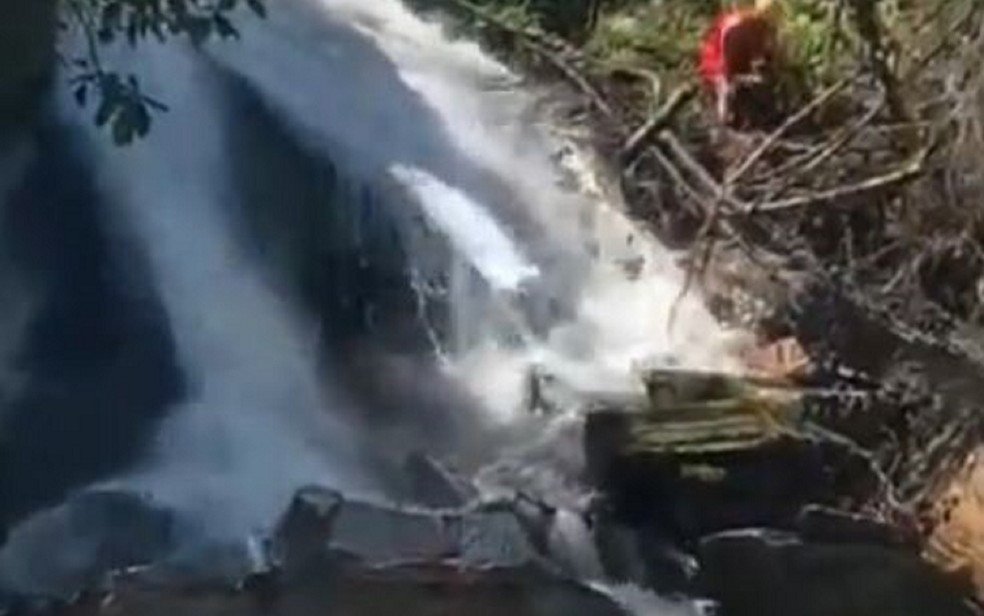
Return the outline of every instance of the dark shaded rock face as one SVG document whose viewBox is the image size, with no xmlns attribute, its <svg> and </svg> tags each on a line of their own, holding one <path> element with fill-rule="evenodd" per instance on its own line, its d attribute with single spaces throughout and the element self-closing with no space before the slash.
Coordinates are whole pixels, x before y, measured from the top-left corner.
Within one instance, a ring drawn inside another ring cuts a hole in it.
<svg viewBox="0 0 984 616">
<path fill-rule="evenodd" d="M 0 262 L 25 284 L 31 315 L 5 368 L 19 375 L 17 387 L 0 399 L 0 433 L 4 434 L 0 470 L 0 517 L 9 523 L 31 511 L 60 500 L 68 489 L 92 482 L 134 461 L 170 403 L 177 399 L 182 389 L 169 327 L 139 254 L 108 234 L 86 165 L 74 149 L 68 130 L 50 123 L 36 132 L 37 155 L 0 210 Z"/>
<path fill-rule="evenodd" d="M 216 72 L 224 89 L 224 117 L 230 126 L 228 150 L 237 190 L 236 216 L 241 242 L 278 283 L 278 293 L 295 300 L 318 325 L 324 369 L 336 386 L 355 401 L 349 421 L 372 430 L 375 451 L 398 451 L 391 462 L 398 464 L 405 453 L 415 448 L 453 448 L 476 431 L 476 404 L 458 383 L 443 373 L 435 359 L 431 334 L 447 342 L 452 336 L 447 296 L 432 291 L 425 301 L 412 285 L 436 285 L 440 273 L 420 271 L 421 281 L 411 280 L 410 270 L 425 269 L 409 257 L 408 228 L 420 214 L 417 205 L 382 178 L 364 178 L 347 167 L 340 147 L 338 156 L 329 156 L 298 139 L 298 132 L 244 79 L 218 68 Z M 433 233 L 430 259 L 442 265 L 453 262 L 447 244 Z M 398 95 L 415 101 L 416 94 L 395 87 Z"/>
<path fill-rule="evenodd" d="M 949 616 L 968 616 L 975 613 L 962 599 L 961 590 L 911 552 L 875 544 L 851 543 L 806 543 L 787 533 L 748 530 L 723 533 L 705 538 L 700 545 L 701 582 L 709 595 L 721 602 L 724 616 L 783 616 L 792 613 L 802 616 Z"/>
<path fill-rule="evenodd" d="M 276 270 L 276 279 L 288 281 L 282 291 L 298 296 L 319 317 L 326 350 L 366 336 L 394 352 L 415 352 L 428 348 L 429 343 L 417 317 L 417 300 L 406 276 L 408 266 L 404 243 L 396 219 L 374 187 L 347 175 L 342 165 L 301 145 L 286 124 L 248 84 L 236 75 L 217 70 L 224 86 L 231 161 L 239 199 L 244 245 L 255 251 L 258 261 Z"/>
</svg>

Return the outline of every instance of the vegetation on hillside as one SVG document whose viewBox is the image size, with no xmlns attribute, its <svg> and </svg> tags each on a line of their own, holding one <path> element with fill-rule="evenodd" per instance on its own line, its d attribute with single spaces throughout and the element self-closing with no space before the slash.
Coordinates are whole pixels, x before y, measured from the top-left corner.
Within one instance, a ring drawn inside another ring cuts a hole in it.
<svg viewBox="0 0 984 616">
<path fill-rule="evenodd" d="M 793 334 L 808 351 L 827 384 L 861 386 L 871 393 L 863 430 L 846 421 L 847 433 L 879 463 L 885 484 L 872 505 L 886 516 L 919 518 L 941 482 L 984 440 L 984 415 L 980 411 L 984 365 L 984 219 L 980 196 L 984 181 L 984 84 L 978 67 L 984 56 L 984 4 L 970 0 L 788 0 L 782 2 L 785 61 L 776 99 L 782 113 L 777 124 L 741 134 L 715 125 L 701 96 L 680 95 L 695 83 L 697 45 L 713 17 L 726 3 L 715 0 L 618 0 L 578 3 L 561 0 L 415 0 L 457 15 L 456 26 L 477 34 L 498 54 L 580 94 L 582 117 L 595 128 L 598 145 L 619 178 L 630 209 L 669 244 L 686 250 L 689 285 L 703 284 L 723 319 L 739 321 L 769 339 Z"/>
<path fill-rule="evenodd" d="M 742 322 L 768 338 L 796 335 L 828 384 L 862 386 L 871 392 L 865 422 L 845 422 L 845 434 L 871 455 L 885 483 L 870 506 L 889 518 L 917 518 L 951 470 L 984 441 L 984 389 L 984 210 L 979 199 L 984 183 L 984 83 L 978 67 L 984 56 L 984 4 L 974 0 L 782 0 L 784 62 L 775 98 L 780 120 L 761 130 L 736 133 L 716 125 L 694 87 L 697 46 L 713 16 L 723 8 L 722 0 L 407 0 L 418 9 L 453 15 L 453 26 L 535 76 L 564 84 L 580 102 L 577 118 L 594 129 L 597 144 L 619 179 L 630 209 L 670 245 L 687 250 L 688 288 L 702 282 L 723 319 Z M 117 143 L 126 144 L 148 132 L 154 110 L 165 106 L 141 90 L 138 75 L 122 75 L 100 62 L 100 46 L 120 40 L 133 45 L 147 38 L 187 37 L 193 42 L 238 35 L 230 12 L 244 4 L 261 17 L 265 10 L 258 0 L 61 0 L 70 25 L 80 27 L 90 45 L 84 57 L 63 59 L 79 69 L 74 81 L 79 104 L 94 104 L 96 122 L 109 127 Z M 718 271 L 737 271 L 723 289 Z"/>
</svg>

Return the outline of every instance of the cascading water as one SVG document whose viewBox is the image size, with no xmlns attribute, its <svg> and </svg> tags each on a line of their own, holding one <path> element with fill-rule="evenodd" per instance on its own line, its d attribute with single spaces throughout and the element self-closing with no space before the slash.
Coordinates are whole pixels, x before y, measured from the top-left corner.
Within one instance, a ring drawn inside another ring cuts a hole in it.
<svg viewBox="0 0 984 616">
<path fill-rule="evenodd" d="M 624 217 L 594 182 L 590 163 L 569 147 L 566 170 L 558 167 L 555 156 L 565 145 L 551 136 L 549 121 L 536 113 L 536 98 L 515 88 L 516 77 L 470 43 L 449 41 L 438 24 L 423 22 L 397 0 L 277 0 L 266 20 L 241 19 L 242 39 L 196 50 L 173 41 L 109 55 L 108 61 L 140 75 L 146 89 L 167 102 L 172 111 L 158 117 L 148 139 L 128 148 L 115 148 L 60 91 L 62 115 L 82 134 L 115 234 L 136 239 L 147 257 L 190 385 L 186 401 L 171 411 L 144 463 L 111 482 L 142 490 L 198 521 L 205 533 L 240 537 L 272 521 L 295 488 L 312 481 L 363 494 L 380 489 L 359 448 L 373 443 L 340 407 L 352 404 L 341 382 L 319 373 L 314 332 L 302 307 L 273 284 L 270 269 L 242 244 L 235 202 L 241 197 L 230 169 L 229 124 L 223 120 L 225 91 L 215 83 L 218 70 L 244 80 L 289 128 L 294 138 L 384 197 L 407 251 L 407 276 L 420 274 L 426 284 L 415 284 L 423 303 L 442 303 L 451 323 L 430 336 L 448 376 L 482 401 L 483 420 L 503 427 L 520 420 L 527 371 L 536 364 L 587 390 L 635 388 L 632 372 L 639 361 L 669 361 L 690 366 L 723 367 L 725 337 L 701 306 L 686 298 L 672 333 L 666 326 L 682 280 L 667 252 Z M 513 444 L 549 465 L 550 447 L 566 448 L 550 435 L 569 435 L 570 417 L 541 427 L 538 437 Z M 559 450 L 554 458 L 577 458 Z"/>
<path fill-rule="evenodd" d="M 487 302 L 499 307 L 505 295 L 518 294 L 532 328 L 546 312 L 557 311 L 568 318 L 553 318 L 545 335 L 505 354 L 497 331 L 502 319 L 490 319 L 488 306 L 476 307 L 473 286 L 448 289 L 452 304 L 471 306 L 469 312 L 456 311 L 458 329 L 483 331 L 454 350 L 462 373 L 482 374 L 476 386 L 494 385 L 487 398 L 509 416 L 515 400 L 486 369 L 522 378 L 514 358 L 582 368 L 577 380 L 586 378 L 584 371 L 599 371 L 599 379 L 610 379 L 613 372 L 626 375 L 633 361 L 669 356 L 686 365 L 719 366 L 726 360 L 716 322 L 694 301 L 685 301 L 673 333 L 667 331 L 670 309 L 682 282 L 666 251 L 609 205 L 591 178 L 592 173 L 575 155 L 567 179 L 582 184 L 581 190 L 561 187 L 563 176 L 554 159 L 563 145 L 551 137 L 548 124 L 536 120 L 534 97 L 502 84 L 514 84 L 517 78 L 470 43 L 449 41 L 438 24 L 421 22 L 400 1 L 285 1 L 266 23 L 246 23 L 242 45 L 221 47 L 216 56 L 256 86 L 298 131 L 298 137 L 348 163 L 352 172 L 374 182 L 384 173 L 395 177 L 426 203 L 421 207 L 459 250 L 457 255 L 479 271 L 494 292 Z M 627 274 L 625 264 L 635 261 L 643 266 L 635 275 Z M 491 218 L 502 231 L 486 231 Z"/>
<path fill-rule="evenodd" d="M 213 530 L 244 535 L 275 516 L 296 486 L 315 481 L 351 489 L 359 487 L 347 428 L 323 411 L 331 404 L 316 375 L 312 337 L 234 241 L 228 203 L 235 197 L 226 168 L 220 107 L 195 56 L 180 47 L 150 45 L 137 56 L 134 69 L 142 70 L 151 85 L 184 111 L 165 116 L 148 141 L 126 150 L 114 148 L 99 133 L 91 136 L 99 183 L 117 215 L 119 233 L 136 233 L 146 248 L 176 339 L 179 355 L 191 381 L 190 400 L 164 426 L 147 467 L 122 480 L 126 484 L 149 491 L 168 504 L 202 514 Z"/>
</svg>

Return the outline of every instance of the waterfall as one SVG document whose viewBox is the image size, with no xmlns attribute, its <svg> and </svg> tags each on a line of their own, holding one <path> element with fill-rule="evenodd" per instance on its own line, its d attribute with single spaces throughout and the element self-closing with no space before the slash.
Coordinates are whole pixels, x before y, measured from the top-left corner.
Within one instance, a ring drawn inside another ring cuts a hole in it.
<svg viewBox="0 0 984 616">
<path fill-rule="evenodd" d="M 264 22 L 246 21 L 241 43 L 219 46 L 212 55 L 251 82 L 296 130 L 298 138 L 347 163 L 351 172 L 375 183 L 385 174 L 398 180 L 423 204 L 400 204 L 401 208 L 422 210 L 457 249 L 456 258 L 480 273 L 487 285 L 478 289 L 453 264 L 445 263 L 451 282 L 447 290 L 455 317 L 453 370 L 484 398 L 500 418 L 514 417 L 525 366 L 542 362 L 587 386 L 629 386 L 634 362 L 672 359 L 678 364 L 720 368 L 728 364 L 720 328 L 697 300 L 684 298 L 674 331 L 667 331 L 671 308 L 683 281 L 667 250 L 622 214 L 615 197 L 602 191 L 594 180 L 590 162 L 574 153 L 563 170 L 556 162 L 566 145 L 552 135 L 549 119 L 537 116 L 537 98 L 517 87 L 517 77 L 470 42 L 448 40 L 440 24 L 421 21 L 398 0 L 287 0 Z M 503 342 L 503 329 L 524 339 L 521 347 Z M 425 245 L 411 255 L 426 260 Z M 525 322 L 517 324 L 517 309 Z M 634 262 L 640 271 L 629 274 Z"/>
<path fill-rule="evenodd" d="M 242 80 L 287 128 L 294 141 L 344 174 L 348 183 L 375 194 L 398 229 L 406 270 L 398 272 L 421 295 L 418 319 L 426 321 L 427 306 L 439 303 L 450 322 L 444 327 L 424 323 L 445 377 L 480 401 L 482 426 L 507 427 L 526 421 L 521 408 L 528 371 L 537 365 L 585 389 L 637 389 L 636 368 L 647 362 L 718 368 L 727 366 L 726 337 L 698 300 L 683 298 L 674 329 L 667 324 L 683 280 L 670 254 L 620 210 L 617 195 L 597 182 L 598 168 L 580 147 L 557 136 L 536 95 L 519 87 L 517 76 L 469 42 L 451 40 L 439 24 L 421 20 L 397 0 L 275 0 L 265 21 L 242 15 L 240 41 L 214 41 L 199 50 L 179 40 L 106 50 L 106 62 L 122 72 L 140 75 L 144 89 L 171 108 L 156 117 L 149 137 L 125 148 L 115 147 L 62 88 L 57 91 L 58 113 L 86 150 L 111 234 L 139 247 L 165 311 L 188 388 L 184 400 L 170 411 L 144 461 L 107 482 L 147 493 L 193 520 L 210 536 L 240 538 L 271 523 L 297 487 L 318 482 L 355 494 L 383 495 L 381 480 L 365 462 L 366 450 L 384 447 L 355 419 L 362 413 L 341 378 L 320 362 L 314 312 L 276 279 L 275 271 L 243 240 L 240 202 L 246 199 L 232 170 L 231 136 L 237 127 L 226 118 L 229 91 L 220 84 L 225 76 Z M 564 464 L 577 465 L 570 416 L 529 436 L 515 430 L 512 456 L 535 451 L 536 464 L 549 464 L 551 447 Z M 325 202 L 324 208 L 357 208 L 359 189 Z M 402 411 L 410 422 L 425 411 L 409 400 Z M 571 543 L 584 534 L 580 526 L 569 524 L 563 537 Z M 434 356 L 423 352 L 411 360 L 427 366 Z M 571 560 L 585 560 L 573 545 Z"/>
<path fill-rule="evenodd" d="M 215 66 L 244 77 L 285 121 L 298 140 L 342 166 L 353 177 L 390 195 L 414 267 L 423 264 L 429 276 L 445 276 L 445 299 L 455 320 L 447 370 L 486 403 L 489 416 L 508 423 L 518 413 L 527 368 L 538 363 L 587 388 L 632 388 L 635 363 L 671 359 L 690 365 L 719 365 L 723 356 L 717 326 L 701 306 L 687 298 L 675 331 L 667 331 L 668 313 L 682 283 L 668 253 L 626 218 L 591 179 L 590 165 L 568 151 L 568 170 L 555 162 L 564 145 L 551 135 L 549 122 L 536 117 L 536 97 L 515 87 L 515 76 L 470 43 L 449 40 L 438 24 L 422 22 L 397 0 L 286 0 L 275 5 L 266 21 L 242 16 L 242 40 L 212 44 L 202 52 L 177 42 L 144 44 L 136 50 L 110 50 L 112 64 L 142 76 L 145 89 L 167 102 L 172 111 L 159 116 L 148 139 L 128 148 L 116 148 L 62 96 L 65 116 L 87 133 L 100 188 L 111 206 L 116 233 L 136 235 L 147 253 L 192 388 L 186 403 L 170 415 L 147 462 L 120 481 L 145 489 L 177 507 L 197 511 L 225 532 L 244 533 L 271 519 L 292 488 L 316 481 L 351 490 L 373 490 L 373 481 L 359 467 L 355 430 L 334 407 L 348 403 L 330 377 L 317 374 L 313 331 L 306 327 L 303 311 L 277 291 L 264 268 L 237 242 L 234 202 L 237 196 L 228 161 L 222 94 L 214 82 Z M 432 240 L 419 240 L 422 225 L 451 251 L 431 252 Z M 435 264 L 434 255 L 451 255 L 450 262 Z"/>
</svg>

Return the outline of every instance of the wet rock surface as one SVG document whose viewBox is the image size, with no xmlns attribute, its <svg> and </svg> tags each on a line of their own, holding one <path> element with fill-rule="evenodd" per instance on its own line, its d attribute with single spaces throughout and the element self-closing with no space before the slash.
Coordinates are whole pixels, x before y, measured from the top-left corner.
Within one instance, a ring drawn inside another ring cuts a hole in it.
<svg viewBox="0 0 984 616">
<path fill-rule="evenodd" d="M 66 607 L 52 613 L 59 614 L 105 614 L 143 616 L 186 614 L 213 616 L 264 614 L 295 616 L 334 614 L 363 616 L 473 614 L 484 616 L 549 616 L 571 614 L 591 616 L 616 616 L 624 613 L 605 597 L 582 586 L 562 581 L 537 569 L 491 569 L 476 571 L 443 564 L 404 564 L 381 568 L 372 568 L 340 556 L 330 555 L 324 563 L 311 569 L 306 577 L 283 585 L 274 592 L 236 591 L 219 588 L 179 588 L 148 585 L 134 579 L 118 581 L 111 593 L 100 601 Z"/>
<path fill-rule="evenodd" d="M 31 579 L 58 582 L 14 589 L 2 597 L 11 614 L 53 615 L 276 614 L 299 616 L 310 614 L 381 615 L 398 614 L 560 615 L 564 614 L 613 615 L 625 613 L 610 598 L 560 574 L 529 539 L 537 521 L 520 516 L 510 500 L 461 508 L 436 510 L 404 508 L 348 500 L 333 490 L 310 485 L 297 493 L 270 536 L 247 538 L 241 546 L 212 546 L 189 551 L 194 562 L 189 566 L 189 552 L 162 541 L 156 511 L 129 494 L 89 495 L 70 512 L 58 514 L 56 521 L 30 521 L 40 529 L 31 533 L 51 543 L 81 525 L 91 528 L 100 549 L 81 554 L 70 574 L 38 566 Z M 111 551 L 122 542 L 132 550 L 121 555 Z M 242 572 L 238 579 L 228 575 L 233 569 Z M 126 524 L 112 525 L 123 514 Z"/>
<path fill-rule="evenodd" d="M 419 452 L 410 454 L 405 460 L 404 467 L 406 478 L 406 489 L 408 498 L 424 506 L 434 508 L 445 508 L 462 507 L 479 496 L 477 489 L 467 481 L 451 472 L 432 457 Z"/>
<path fill-rule="evenodd" d="M 734 616 L 787 615 L 905 616 L 920 614 L 973 614 L 969 586 L 927 563 L 920 555 L 920 538 L 908 529 L 840 509 L 843 503 L 859 502 L 873 487 L 870 466 L 848 445 L 811 424 L 807 407 L 795 398 L 753 395 L 741 382 L 715 375 L 665 373 L 650 381 L 647 398 L 631 408 L 602 404 L 587 415 L 584 444 L 589 479 L 602 494 L 595 534 L 608 575 L 668 593 L 678 592 L 715 600 L 722 614 Z"/>
<path fill-rule="evenodd" d="M 720 601 L 724 614 L 734 616 L 765 616 L 795 613 L 804 616 L 872 616 L 876 615 L 911 616 L 924 615 L 957 616 L 975 614 L 961 594 L 964 590 L 920 559 L 917 553 L 872 543 L 834 542 L 805 542 L 794 534 L 777 531 L 741 530 L 711 535 L 702 540 L 699 549 L 701 568 L 699 583 L 709 595 Z"/>
<path fill-rule="evenodd" d="M 844 475 L 857 476 L 856 460 L 796 431 L 800 408 L 785 398 L 772 407 L 727 379 L 689 374 L 673 387 L 650 380 L 646 399 L 590 407 L 583 437 L 587 477 L 599 491 L 589 498 L 556 501 L 518 488 L 488 494 L 427 455 L 411 455 L 405 466 L 405 505 L 359 500 L 315 484 L 298 490 L 270 532 L 233 543 L 175 547 L 175 530 L 183 528 L 174 515 L 133 494 L 105 492 L 86 494 L 13 530 L 11 545 L 36 555 L 72 536 L 87 546 L 69 563 L 27 562 L 31 584 L 8 584 L 0 600 L 20 614 L 87 615 L 365 614 L 600 615 L 629 613 L 610 590 L 621 586 L 685 600 L 707 599 L 725 616 L 813 615 L 888 616 L 974 614 L 969 588 L 920 557 L 920 539 L 889 523 L 837 508 L 838 498 L 857 486 L 844 483 Z M 4 574 L 13 571 L 9 547 L 0 556 Z M 743 400 L 742 404 L 720 404 L 729 397 Z"/>
</svg>

